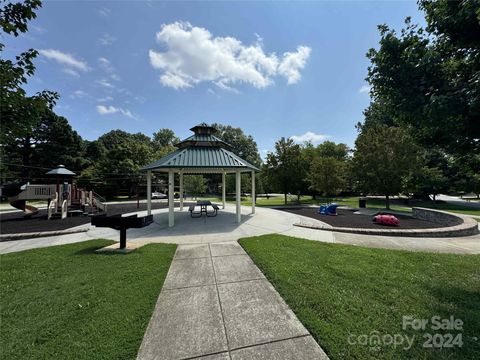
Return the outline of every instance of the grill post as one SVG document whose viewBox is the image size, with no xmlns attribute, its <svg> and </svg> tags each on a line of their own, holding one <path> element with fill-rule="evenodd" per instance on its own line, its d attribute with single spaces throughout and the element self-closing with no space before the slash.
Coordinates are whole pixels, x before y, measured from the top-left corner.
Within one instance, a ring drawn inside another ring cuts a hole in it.
<svg viewBox="0 0 480 360">
<path fill-rule="evenodd" d="M 122 227 L 120 230 L 120 249 L 122 249 L 126 248 L 126 235 L 127 229 Z"/>
</svg>

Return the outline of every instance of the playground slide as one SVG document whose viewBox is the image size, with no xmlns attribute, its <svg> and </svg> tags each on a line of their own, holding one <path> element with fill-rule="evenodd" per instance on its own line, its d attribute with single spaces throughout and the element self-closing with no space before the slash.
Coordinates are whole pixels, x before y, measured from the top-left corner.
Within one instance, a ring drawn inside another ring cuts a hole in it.
<svg viewBox="0 0 480 360">
<path fill-rule="evenodd" d="M 11 206 L 18 209 L 23 211 L 24 212 L 24 216 L 32 216 L 38 213 L 39 211 L 36 207 L 29 205 L 26 204 L 26 200 L 19 200 L 15 198 L 9 198 L 9 202 Z"/>
<path fill-rule="evenodd" d="M 8 198 L 9 204 L 13 207 L 18 209 L 24 212 L 24 216 L 32 216 L 38 213 L 40 211 L 36 207 L 26 204 L 26 199 L 19 199 L 19 197 L 26 188 L 26 185 L 19 183 L 13 183 L 11 184 L 3 185 L 1 191 L 2 189 L 2 194 Z"/>
</svg>

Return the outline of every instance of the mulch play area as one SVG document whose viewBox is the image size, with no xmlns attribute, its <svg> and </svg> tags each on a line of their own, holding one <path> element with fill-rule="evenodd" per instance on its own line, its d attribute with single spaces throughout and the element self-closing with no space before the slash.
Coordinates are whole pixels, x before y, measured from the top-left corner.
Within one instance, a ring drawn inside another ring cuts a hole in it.
<svg viewBox="0 0 480 360">
<path fill-rule="evenodd" d="M 337 209 L 337 216 L 322 215 L 318 213 L 318 208 L 291 208 L 281 210 L 316 219 L 335 227 L 361 228 L 376 229 L 384 228 L 401 229 L 419 229 L 438 228 L 445 227 L 440 224 L 414 218 L 404 215 L 394 215 L 400 220 L 400 225 L 395 227 L 377 224 L 372 221 L 372 216 L 359 214 L 354 214 L 355 209 Z"/>
<path fill-rule="evenodd" d="M 38 214 L 30 218 L 25 218 L 22 211 L 0 214 L 0 232 L 3 234 L 10 234 L 36 232 L 65 230 L 73 227 L 90 223 L 90 216 L 78 216 L 68 217 L 64 219 L 55 219 L 47 220 L 47 209 L 41 209 Z M 146 203 L 141 203 L 138 209 L 136 203 L 121 203 L 119 204 L 108 204 L 108 215 L 122 214 L 146 210 Z M 159 209 L 168 207 L 167 203 L 163 201 L 161 202 L 152 202 L 152 209 Z M 184 206 L 189 206 L 186 201 Z"/>
</svg>

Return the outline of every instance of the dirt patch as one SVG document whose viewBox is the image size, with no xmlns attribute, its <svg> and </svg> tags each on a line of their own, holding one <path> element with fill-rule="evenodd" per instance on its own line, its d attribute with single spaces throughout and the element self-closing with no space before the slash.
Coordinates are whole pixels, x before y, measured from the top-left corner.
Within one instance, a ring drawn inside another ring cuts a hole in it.
<svg viewBox="0 0 480 360">
<path fill-rule="evenodd" d="M 30 218 L 26 218 L 23 216 L 23 212 L 17 212 L 2 214 L 0 214 L 0 232 L 3 234 L 10 234 L 36 232 L 53 231 L 65 230 L 73 227 L 90 223 L 90 217 L 86 216 L 78 216 L 68 217 L 64 219 L 47 219 L 47 210 L 43 209 L 36 215 Z M 127 203 L 125 204 L 108 204 L 108 215 L 122 214 L 139 211 L 146 210 L 146 203 L 140 203 L 140 207 L 138 209 L 136 203 Z M 152 209 L 168 208 L 167 202 L 152 202 Z M 189 203 L 185 202 L 184 206 L 189 206 Z M 180 204 L 175 204 L 177 208 Z"/>
<path fill-rule="evenodd" d="M 394 226 L 379 225 L 372 221 L 372 216 L 358 214 L 354 214 L 355 210 L 343 209 L 337 209 L 337 216 L 331 216 L 318 214 L 318 208 L 302 208 L 300 209 L 282 209 L 282 211 L 286 211 L 295 214 L 300 215 L 319 220 L 334 227 L 356 228 L 375 229 L 425 229 L 446 227 L 433 222 L 417 219 L 408 216 L 398 215 L 394 215 L 400 220 L 400 225 L 393 227 Z"/>
</svg>

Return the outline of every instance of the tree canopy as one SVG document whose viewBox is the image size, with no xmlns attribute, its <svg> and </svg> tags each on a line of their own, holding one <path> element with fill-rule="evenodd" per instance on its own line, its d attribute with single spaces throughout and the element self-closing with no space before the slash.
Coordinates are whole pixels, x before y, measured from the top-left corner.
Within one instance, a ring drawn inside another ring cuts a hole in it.
<svg viewBox="0 0 480 360">
<path fill-rule="evenodd" d="M 224 125 L 215 123 L 211 125 L 211 126 L 217 129 L 216 136 L 225 142 L 232 146 L 232 152 L 239 156 L 253 165 L 258 166 L 261 164 L 261 160 L 256 143 L 251 135 L 246 135 L 241 128 L 236 128 L 229 125 Z"/>
<path fill-rule="evenodd" d="M 356 147 L 353 159 L 353 169 L 358 189 L 368 194 L 386 195 L 387 200 L 386 204 L 389 208 L 389 197 L 398 194 L 403 190 L 404 182 L 411 174 L 418 164 L 418 149 L 413 139 L 407 130 L 399 127 L 389 127 L 385 125 L 375 125 L 361 131 L 355 143 Z"/>
</svg>

